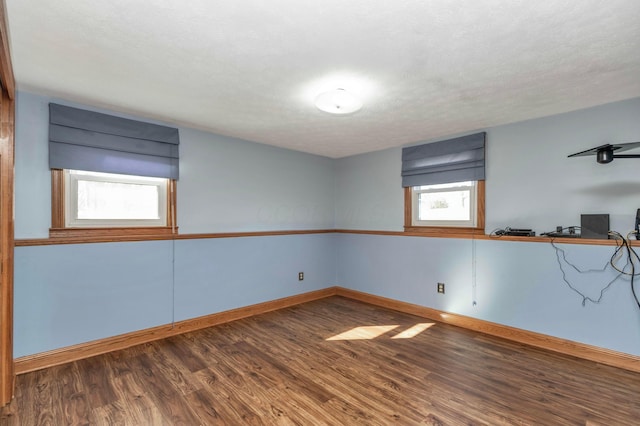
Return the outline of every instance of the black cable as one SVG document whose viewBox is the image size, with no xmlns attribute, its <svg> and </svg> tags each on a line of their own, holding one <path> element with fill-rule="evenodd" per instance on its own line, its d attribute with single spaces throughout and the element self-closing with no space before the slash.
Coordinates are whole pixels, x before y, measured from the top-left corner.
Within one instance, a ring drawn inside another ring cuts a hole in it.
<svg viewBox="0 0 640 426">
<path fill-rule="evenodd" d="M 633 296 L 638 307 L 640 310 L 640 299 L 639 301 L 638 296 L 636 293 L 634 283 L 635 269 L 633 261 L 631 261 L 632 269 L 632 273 L 630 281 L 630 284 Z M 627 249 L 630 250 L 634 254 L 636 258 L 640 261 L 640 258 L 633 248 L 629 245 L 628 244 Z M 628 256 L 631 256 L 630 252 Z"/>
<path fill-rule="evenodd" d="M 635 273 L 635 265 L 633 262 L 632 253 L 640 263 L 640 259 L 635 251 L 631 246 L 629 238 L 625 238 L 619 233 L 614 231 L 610 231 L 609 234 L 615 237 L 616 241 L 617 248 L 612 257 L 610 261 L 611 266 L 616 270 L 621 273 L 628 276 L 635 276 L 640 275 L 640 272 Z M 614 258 L 623 248 L 626 249 L 627 255 L 627 262 L 622 270 L 616 266 Z M 624 268 L 625 269 L 630 263 L 632 267 L 632 273 L 625 272 Z M 621 240 L 620 246 L 617 242 L 617 238 Z"/>
<path fill-rule="evenodd" d="M 627 236 L 627 238 L 623 237 L 619 232 L 611 231 L 608 233 L 616 238 L 616 246 L 617 244 L 617 239 L 622 241 L 616 250 L 610 261 L 611 266 L 622 274 L 630 276 L 630 285 L 633 297 L 639 309 L 640 309 L 640 301 L 635 289 L 635 276 L 640 274 L 635 272 L 635 264 L 633 258 L 635 258 L 640 264 L 640 258 L 632 246 L 629 237 L 634 231 L 630 232 Z M 627 258 L 627 262 L 624 268 L 621 271 L 615 264 L 614 259 L 615 255 L 623 248 L 626 248 Z M 629 263 L 631 267 L 631 273 L 628 273 L 624 270 Z"/>
<path fill-rule="evenodd" d="M 605 262 L 604 266 L 600 269 L 590 269 L 582 270 L 567 260 L 566 256 L 566 252 L 561 248 L 557 246 L 556 246 L 554 242 L 555 238 L 551 238 L 551 244 L 556 251 L 556 254 L 561 251 L 563 260 L 570 266 L 579 273 L 603 272 L 604 272 L 609 265 L 609 261 Z"/>
<path fill-rule="evenodd" d="M 575 292 L 583 298 L 582 305 L 585 306 L 587 300 L 598 304 L 601 300 L 605 291 L 609 289 L 614 282 L 623 275 L 630 277 L 630 285 L 633 297 L 640 310 L 640 300 L 635 288 L 635 276 L 640 274 L 640 272 L 636 273 L 636 260 L 640 265 L 640 257 L 637 252 L 633 249 L 629 236 L 636 231 L 628 234 L 626 239 L 620 232 L 613 231 L 609 231 L 609 235 L 615 238 L 616 248 L 608 262 L 602 269 L 597 269 L 581 270 L 566 259 L 566 252 L 554 244 L 554 240 L 552 237 L 551 244 L 555 248 L 557 261 L 562 273 L 564 282 Z M 575 270 L 580 273 L 599 272 L 603 272 L 609 264 L 614 270 L 618 271 L 618 275 L 603 288 L 598 299 L 593 299 L 585 295 L 574 287 L 571 284 L 567 279 L 565 271 L 563 268 L 559 253 L 562 253 L 562 259 Z M 616 264 L 623 252 L 626 252 L 626 264 L 620 269 Z M 631 267 L 631 272 L 626 272 L 627 267 Z"/>
<path fill-rule="evenodd" d="M 616 244 L 616 249 L 611 257 L 609 262 L 611 267 L 622 274 L 629 275 L 624 270 L 629 262 L 629 256 L 627 259 L 627 263 L 623 269 L 619 269 L 616 265 L 616 258 L 624 247 L 626 241 L 623 236 L 619 233 L 615 231 L 610 231 L 607 233 L 611 236 L 613 236 Z M 622 241 L 618 245 L 618 239 Z"/>
<path fill-rule="evenodd" d="M 628 234 L 626 239 L 624 239 L 628 257 L 629 261 L 631 265 L 630 284 L 632 293 L 635 301 L 640 310 L 640 301 L 637 294 L 635 289 L 634 278 L 637 274 L 635 272 L 635 264 L 633 260 L 633 256 L 640 264 L 640 258 L 636 251 L 632 247 L 630 238 L 628 237 L 633 233 L 637 233 L 637 231 L 633 231 Z"/>
<path fill-rule="evenodd" d="M 566 274 L 561 261 L 560 253 L 562 253 L 562 259 L 570 266 L 579 273 L 584 274 L 584 273 L 603 272 L 606 270 L 610 263 L 611 262 L 607 262 L 602 269 L 594 269 L 582 270 L 567 260 L 565 251 L 559 247 L 555 245 L 553 237 L 551 240 L 551 244 L 555 250 L 557 262 L 562 273 L 563 280 L 569 288 L 578 294 L 582 299 L 582 306 L 585 306 L 587 301 L 589 301 L 595 304 L 600 304 L 604 294 L 622 274 L 621 272 L 603 288 L 601 290 L 598 298 L 594 299 L 586 295 L 572 285 L 567 278 Z M 620 249 L 621 248 L 617 248 L 616 252 Z"/>
</svg>

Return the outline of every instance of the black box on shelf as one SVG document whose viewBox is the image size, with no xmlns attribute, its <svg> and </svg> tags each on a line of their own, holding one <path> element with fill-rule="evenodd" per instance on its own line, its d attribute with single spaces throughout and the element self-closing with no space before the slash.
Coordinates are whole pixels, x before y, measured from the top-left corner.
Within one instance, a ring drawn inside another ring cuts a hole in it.
<svg viewBox="0 0 640 426">
<path fill-rule="evenodd" d="M 609 239 L 609 214 L 581 214 L 581 238 L 600 239 Z"/>
</svg>

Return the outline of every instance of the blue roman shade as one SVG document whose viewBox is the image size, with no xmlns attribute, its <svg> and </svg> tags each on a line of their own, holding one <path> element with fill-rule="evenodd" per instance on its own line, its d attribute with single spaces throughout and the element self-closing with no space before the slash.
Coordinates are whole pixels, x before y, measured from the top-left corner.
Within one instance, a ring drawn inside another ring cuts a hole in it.
<svg viewBox="0 0 640 426">
<path fill-rule="evenodd" d="M 474 134 L 442 141 L 404 148 L 402 152 L 402 186 L 406 187 L 481 180 L 485 180 L 485 146 L 486 132 Z"/>
<path fill-rule="evenodd" d="M 50 116 L 49 133 L 49 166 L 53 169 L 68 169 L 178 179 L 179 175 L 179 138 L 178 129 L 109 115 L 51 103 L 49 107 Z"/>
</svg>

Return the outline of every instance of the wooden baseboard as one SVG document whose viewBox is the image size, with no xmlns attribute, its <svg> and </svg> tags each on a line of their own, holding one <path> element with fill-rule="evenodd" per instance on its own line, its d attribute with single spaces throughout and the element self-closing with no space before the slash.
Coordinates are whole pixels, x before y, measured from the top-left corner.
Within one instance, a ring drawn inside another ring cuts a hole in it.
<svg viewBox="0 0 640 426">
<path fill-rule="evenodd" d="M 22 357 L 15 359 L 15 373 L 21 374 L 74 361 L 197 330 L 264 313 L 336 295 L 468 329 L 503 338 L 520 343 L 640 373 L 640 357 L 624 353 L 494 323 L 461 315 L 449 313 L 426 307 L 340 287 L 331 287 L 324 289 L 310 292 L 218 313 L 134 332 Z"/>
<path fill-rule="evenodd" d="M 151 328 L 66 347 L 15 359 L 15 374 L 21 374 L 54 366 L 110 352 L 193 331 L 272 311 L 336 295 L 336 287 L 323 289 L 230 310 L 218 313 Z"/>
<path fill-rule="evenodd" d="M 468 329 L 551 351 L 584 359 L 640 373 L 640 357 L 599 347 L 589 345 L 503 325 L 461 315 L 449 313 L 426 307 L 370 294 L 340 287 L 336 287 L 336 295 L 391 309 Z"/>
</svg>

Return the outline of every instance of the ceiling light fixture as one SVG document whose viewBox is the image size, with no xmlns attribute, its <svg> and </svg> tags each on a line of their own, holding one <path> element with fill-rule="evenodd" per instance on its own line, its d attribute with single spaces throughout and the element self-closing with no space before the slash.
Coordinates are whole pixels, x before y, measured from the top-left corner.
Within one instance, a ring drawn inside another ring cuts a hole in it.
<svg viewBox="0 0 640 426">
<path fill-rule="evenodd" d="M 315 98 L 315 105 L 321 110 L 333 114 L 348 114 L 356 112 L 361 109 L 363 105 L 361 100 L 356 97 L 352 94 L 341 88 L 340 88 L 322 93 Z"/>
</svg>

